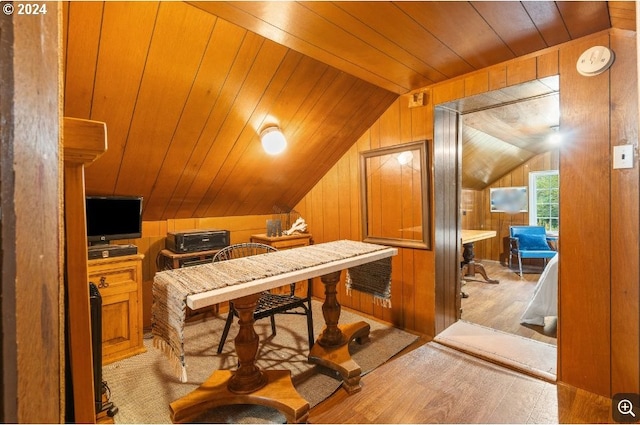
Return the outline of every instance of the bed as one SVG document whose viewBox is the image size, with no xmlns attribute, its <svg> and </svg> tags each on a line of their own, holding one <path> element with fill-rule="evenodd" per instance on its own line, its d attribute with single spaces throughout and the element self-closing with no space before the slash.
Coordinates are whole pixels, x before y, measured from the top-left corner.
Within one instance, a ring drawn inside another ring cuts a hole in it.
<svg viewBox="0 0 640 425">
<path fill-rule="evenodd" d="M 545 326 L 545 317 L 552 316 L 557 316 L 558 292 L 558 262 L 559 254 L 556 254 L 548 263 L 540 277 L 537 284 L 532 298 L 520 319 L 521 324 Z"/>
</svg>

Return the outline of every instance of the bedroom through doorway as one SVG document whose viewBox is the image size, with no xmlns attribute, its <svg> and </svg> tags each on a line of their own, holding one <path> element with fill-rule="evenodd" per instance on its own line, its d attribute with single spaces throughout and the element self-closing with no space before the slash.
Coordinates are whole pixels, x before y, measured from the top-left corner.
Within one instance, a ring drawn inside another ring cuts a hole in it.
<svg viewBox="0 0 640 425">
<path fill-rule="evenodd" d="M 462 99 L 438 106 L 457 113 L 458 163 L 458 230 L 460 267 L 468 262 L 468 251 L 462 247 L 469 232 L 476 232 L 475 242 L 471 243 L 474 267 L 463 268 L 460 274 L 459 320 L 437 336 L 436 340 L 467 352 L 518 368 L 551 381 L 555 380 L 557 357 L 557 266 L 549 267 L 544 259 L 523 260 L 521 277 L 517 256 L 510 258 L 510 226 L 543 226 L 552 243 L 550 247 L 557 250 L 559 155 L 557 136 L 561 134 L 559 130 L 559 80 L 557 75 L 515 86 Z M 517 194 L 505 205 L 497 205 L 498 194 Z M 541 180 L 537 190 L 536 177 L 549 175 Z"/>
</svg>

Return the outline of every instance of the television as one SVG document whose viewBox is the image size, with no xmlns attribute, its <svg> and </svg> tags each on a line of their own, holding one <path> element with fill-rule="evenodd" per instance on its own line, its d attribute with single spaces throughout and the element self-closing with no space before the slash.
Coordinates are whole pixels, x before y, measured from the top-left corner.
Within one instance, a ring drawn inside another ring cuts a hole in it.
<svg viewBox="0 0 640 425">
<path fill-rule="evenodd" d="M 527 186 L 522 186 L 520 187 L 508 187 L 490 188 L 490 212 L 503 212 L 513 214 L 528 211 L 528 205 Z"/>
<path fill-rule="evenodd" d="M 140 238 L 142 231 L 142 204 L 143 198 L 140 196 L 86 196 L 86 203 L 87 238 L 90 245 L 105 244 L 113 240 Z"/>
</svg>

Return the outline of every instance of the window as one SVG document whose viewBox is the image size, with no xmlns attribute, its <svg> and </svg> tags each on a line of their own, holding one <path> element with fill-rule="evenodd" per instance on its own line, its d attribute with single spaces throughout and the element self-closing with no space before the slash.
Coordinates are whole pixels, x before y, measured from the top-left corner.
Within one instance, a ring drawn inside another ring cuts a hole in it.
<svg viewBox="0 0 640 425">
<path fill-rule="evenodd" d="M 559 229 L 559 175 L 558 170 L 549 170 L 551 171 L 533 172 L 529 173 L 530 200 L 529 225 L 535 225 L 544 226 L 547 231 L 557 232 Z"/>
</svg>

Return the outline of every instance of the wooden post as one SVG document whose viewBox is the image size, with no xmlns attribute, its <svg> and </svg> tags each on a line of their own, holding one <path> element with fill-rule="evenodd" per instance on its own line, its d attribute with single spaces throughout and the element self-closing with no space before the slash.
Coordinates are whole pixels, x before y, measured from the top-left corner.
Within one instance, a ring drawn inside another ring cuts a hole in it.
<svg viewBox="0 0 640 425">
<path fill-rule="evenodd" d="M 89 296 L 85 204 L 84 165 L 94 160 L 106 150 L 106 125 L 101 122 L 64 118 L 64 162 L 66 261 L 67 278 L 66 287 L 68 302 L 68 321 L 71 371 L 73 388 L 75 423 L 96 423 L 95 398 L 95 389 L 93 383 L 93 360 L 91 336 L 90 298 Z"/>
</svg>

